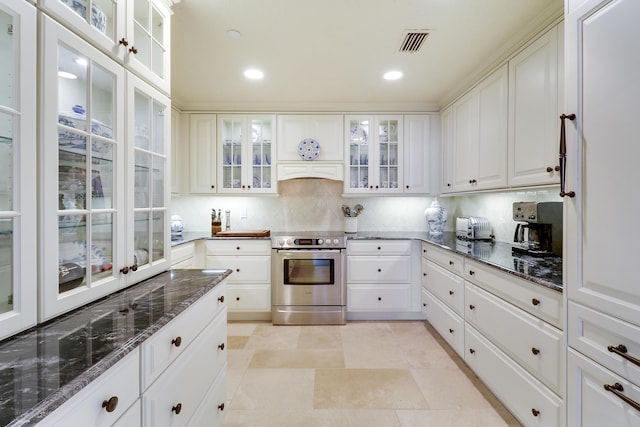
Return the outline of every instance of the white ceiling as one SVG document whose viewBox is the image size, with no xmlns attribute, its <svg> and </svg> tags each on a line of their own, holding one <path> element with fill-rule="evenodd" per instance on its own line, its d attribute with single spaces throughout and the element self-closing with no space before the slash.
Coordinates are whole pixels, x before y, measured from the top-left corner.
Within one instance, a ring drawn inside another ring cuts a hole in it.
<svg viewBox="0 0 640 427">
<path fill-rule="evenodd" d="M 173 7 L 172 28 L 172 97 L 175 104 L 184 110 L 313 111 L 436 111 L 473 80 L 503 59 L 534 32 L 561 15 L 564 0 L 182 0 Z M 418 53 L 398 52 L 406 29 L 417 30 L 428 29 L 431 33 Z M 241 74 L 248 67 L 262 68 L 266 77 L 260 81 L 249 81 Z M 401 80 L 389 82 L 382 79 L 382 73 L 393 68 L 405 73 Z M 239 31 L 242 37 L 232 38 L 225 33 L 232 28 Z"/>
</svg>

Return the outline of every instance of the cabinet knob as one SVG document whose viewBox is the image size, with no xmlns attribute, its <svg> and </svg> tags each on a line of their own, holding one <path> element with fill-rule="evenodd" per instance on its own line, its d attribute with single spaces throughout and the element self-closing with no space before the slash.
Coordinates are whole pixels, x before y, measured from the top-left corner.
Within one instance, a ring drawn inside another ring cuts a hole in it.
<svg viewBox="0 0 640 427">
<path fill-rule="evenodd" d="M 428 273 L 423 273 L 423 277 L 424 275 L 426 278 L 427 274 Z"/>
<path fill-rule="evenodd" d="M 240 272 L 240 269 L 238 268 L 237 267 L 236 272 Z"/>
<path fill-rule="evenodd" d="M 383 299 L 380 297 L 378 297 L 378 301 L 381 301 Z"/>
<path fill-rule="evenodd" d="M 450 327 L 449 331 L 451 334 L 454 333 L 454 329 L 451 329 Z"/>
<path fill-rule="evenodd" d="M 183 404 L 179 403 L 178 404 L 172 407 L 172 412 L 175 412 L 176 415 L 180 414 L 180 413 L 182 409 L 182 405 Z"/>
<path fill-rule="evenodd" d="M 118 403 L 118 398 L 117 396 L 113 396 L 108 399 L 109 400 L 104 400 L 102 403 L 102 408 L 105 408 L 106 412 L 110 413 L 114 411 L 117 407 Z"/>
<path fill-rule="evenodd" d="M 134 47 L 136 46 L 131 46 L 133 47 L 129 48 L 129 52 L 134 53 L 132 54 L 137 54 L 138 52 L 137 48 Z"/>
<path fill-rule="evenodd" d="M 240 246 L 238 246 L 237 245 L 236 250 L 240 250 Z"/>
<path fill-rule="evenodd" d="M 449 263 L 449 265 L 453 266 L 454 265 L 454 261 L 450 260 Z"/>
<path fill-rule="evenodd" d="M 470 310 L 474 310 L 475 309 L 475 305 L 471 304 L 470 303 L 469 308 Z"/>
<path fill-rule="evenodd" d="M 170 342 L 176 347 L 180 347 L 181 343 L 181 337 L 179 336 L 177 337 Z"/>
<path fill-rule="evenodd" d="M 250 189 L 251 189 L 251 185 L 248 185 L 247 188 Z"/>
<path fill-rule="evenodd" d="M 378 272 L 382 272 L 381 271 L 380 267 L 379 269 L 377 269 Z"/>
<path fill-rule="evenodd" d="M 381 250 L 381 247 L 379 246 L 376 248 L 379 250 Z"/>
<path fill-rule="evenodd" d="M 221 411 L 224 411 L 225 405 L 224 403 L 220 403 L 222 404 L 218 405 L 218 409 Z"/>
<path fill-rule="evenodd" d="M 370 189 L 373 189 L 373 185 L 372 186 L 371 184 Z"/>
<path fill-rule="evenodd" d="M 210 186 L 212 190 L 213 189 L 215 188 L 215 185 L 212 185 Z"/>
<path fill-rule="evenodd" d="M 240 297 L 236 297 L 236 301 L 240 301 Z"/>
<path fill-rule="evenodd" d="M 376 185 L 375 188 L 378 189 L 379 187 L 380 186 Z"/>
<path fill-rule="evenodd" d="M 223 303 L 224 301 L 224 294 L 222 297 L 221 295 L 218 299 L 219 302 Z"/>
<path fill-rule="evenodd" d="M 135 263 L 129 267 L 131 271 L 135 271 L 133 272 L 137 271 L 138 267 L 137 263 Z"/>
<path fill-rule="evenodd" d="M 474 354 L 475 352 L 476 351 L 472 348 L 469 349 L 470 354 Z"/>
<path fill-rule="evenodd" d="M 447 187 L 451 187 L 451 184 L 449 183 L 447 183 Z"/>
<path fill-rule="evenodd" d="M 120 269 L 120 273 L 125 274 L 125 275 L 128 274 L 129 270 L 129 268 L 130 267 L 126 266 Z"/>
<path fill-rule="evenodd" d="M 469 270 L 469 275 L 473 276 L 475 273 L 475 271 L 471 270 Z"/>
<path fill-rule="evenodd" d="M 422 304 L 424 305 L 422 306 L 427 307 L 427 304 L 425 303 Z"/>
<path fill-rule="evenodd" d="M 241 188 L 244 189 L 247 187 L 244 185 L 243 184 Z"/>
<path fill-rule="evenodd" d="M 225 344 L 223 343 L 222 342 L 219 346 L 218 344 L 218 348 L 223 351 L 225 347 Z"/>
<path fill-rule="evenodd" d="M 533 416 L 537 417 L 540 413 L 540 411 L 534 408 L 533 407 L 531 411 L 533 415 Z"/>
<path fill-rule="evenodd" d="M 409 189 L 409 185 L 406 185 L 406 189 Z"/>
<path fill-rule="evenodd" d="M 128 46 L 129 42 L 128 42 L 125 37 L 121 38 L 118 42 L 119 45 Z"/>
<path fill-rule="evenodd" d="M 532 346 L 531 351 L 534 355 L 538 355 L 540 352 L 540 350 L 534 347 L 533 348 Z"/>
<path fill-rule="evenodd" d="M 425 249 L 423 249 L 423 253 L 427 253 L 427 250 Z"/>
<path fill-rule="evenodd" d="M 540 305 L 540 301 L 538 299 L 534 298 L 533 297 L 532 301 L 531 301 L 534 306 L 536 306 Z"/>
<path fill-rule="evenodd" d="M 557 164 L 554 168 L 555 171 L 560 171 L 560 166 L 558 165 Z"/>
<path fill-rule="evenodd" d="M 450 290 L 449 293 L 449 295 L 454 295 L 454 291 Z"/>
<path fill-rule="evenodd" d="M 546 168 L 546 171 L 550 173 L 551 172 L 553 172 L 553 168 L 549 166 L 549 167 Z"/>
</svg>

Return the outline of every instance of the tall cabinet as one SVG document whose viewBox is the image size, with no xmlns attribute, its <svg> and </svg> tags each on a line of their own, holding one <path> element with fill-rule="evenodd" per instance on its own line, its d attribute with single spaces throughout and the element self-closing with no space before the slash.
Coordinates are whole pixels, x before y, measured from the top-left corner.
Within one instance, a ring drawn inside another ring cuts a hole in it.
<svg viewBox="0 0 640 427">
<path fill-rule="evenodd" d="M 617 213 L 633 215 L 640 210 L 640 200 L 638 196 L 640 146 L 637 142 L 640 127 L 639 114 L 640 82 L 637 77 L 640 66 L 640 51 L 637 44 L 640 34 L 637 19 L 640 14 L 640 3 L 635 0 L 568 0 L 566 4 L 566 114 L 576 113 L 575 121 L 566 120 L 568 172 L 565 192 L 575 191 L 575 197 L 565 197 L 565 242 L 566 266 L 564 283 L 566 291 L 568 320 L 567 395 L 568 425 L 595 426 L 609 425 L 624 426 L 640 426 L 640 289 L 638 282 L 636 242 L 630 235 L 627 221 L 611 218 Z"/>
<path fill-rule="evenodd" d="M 24 1 L 0 0 L 0 57 L 0 116 L 0 214 L 0 340 L 35 324 L 36 320 L 36 271 L 34 267 L 36 248 L 36 170 L 33 163 L 36 156 L 36 133 L 33 124 L 36 120 L 36 8 Z M 6 31 L 10 27 L 12 32 Z"/>
<path fill-rule="evenodd" d="M 48 16 L 42 15 L 40 32 L 42 51 L 40 70 L 42 76 L 40 144 L 41 172 L 40 179 L 41 197 L 40 220 L 41 232 L 40 263 L 40 319 L 45 320 L 163 271 L 169 266 L 168 209 L 169 193 L 168 168 L 170 128 L 170 102 L 167 96 Z M 74 11 L 66 11 L 73 18 Z"/>
</svg>

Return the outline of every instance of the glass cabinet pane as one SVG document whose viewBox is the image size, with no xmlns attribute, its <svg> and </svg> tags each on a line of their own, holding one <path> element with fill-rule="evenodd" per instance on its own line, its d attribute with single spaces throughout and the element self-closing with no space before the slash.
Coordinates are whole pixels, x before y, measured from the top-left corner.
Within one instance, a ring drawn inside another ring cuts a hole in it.
<svg viewBox="0 0 640 427">
<path fill-rule="evenodd" d="M 252 119 L 251 124 L 252 136 L 251 140 L 252 164 L 252 187 L 257 189 L 262 188 L 271 188 L 271 162 L 272 146 L 271 148 L 272 122 L 270 119 Z"/>
<path fill-rule="evenodd" d="M 15 58 L 13 54 L 14 48 L 14 38 L 6 31 L 0 37 L 0 58 L 2 62 L 2 67 L 0 67 L 0 94 L 0 105 L 11 108 L 15 107 L 16 87 L 16 82 L 14 77 L 15 67 Z M 13 16 L 0 9 L 0 28 L 5 29 L 13 29 L 15 24 Z M 4 130 L 0 125 L 0 137 L 5 136 L 6 128 Z"/>
<path fill-rule="evenodd" d="M 14 118 L 12 115 L 0 112 L 0 169 L 3 173 L 0 173 L 0 211 L 13 211 L 14 185 L 13 179 L 14 175 L 14 144 L 13 140 Z"/>
<path fill-rule="evenodd" d="M 386 189 L 398 189 L 398 120 L 380 120 L 378 127 L 379 153 L 379 163 L 380 187 Z"/>
<path fill-rule="evenodd" d="M 14 228 L 13 219 L 1 219 L 0 222 L 0 314 L 13 311 L 14 281 Z"/>
<path fill-rule="evenodd" d="M 68 7 L 75 13 L 80 16 L 92 26 L 112 39 L 115 31 L 115 16 L 116 0 L 59 0 Z"/>
<path fill-rule="evenodd" d="M 369 178 L 368 174 L 369 166 L 369 147 L 368 140 L 370 123 L 368 119 L 362 119 L 358 120 L 350 120 L 349 129 L 350 129 L 349 152 L 349 184 L 350 188 L 367 188 L 369 185 Z"/>
<path fill-rule="evenodd" d="M 164 62 L 166 51 L 164 33 L 164 28 L 165 24 L 163 15 L 149 0 L 135 0 L 134 9 L 134 44 L 137 49 L 136 58 L 156 75 L 162 77 L 165 75 Z"/>
<path fill-rule="evenodd" d="M 139 267 L 149 263 L 150 239 L 150 212 L 136 212 L 134 216 L 134 263 Z"/>
<path fill-rule="evenodd" d="M 223 163 L 223 188 L 241 188 L 242 184 L 241 173 L 243 159 L 242 158 L 242 138 L 243 122 L 240 118 L 236 120 L 230 119 L 222 122 Z"/>
</svg>

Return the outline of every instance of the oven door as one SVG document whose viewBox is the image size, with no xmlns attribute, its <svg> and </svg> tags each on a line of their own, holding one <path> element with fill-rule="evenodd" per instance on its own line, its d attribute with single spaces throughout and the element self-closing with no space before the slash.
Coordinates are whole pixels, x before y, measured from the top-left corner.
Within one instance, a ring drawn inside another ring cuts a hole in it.
<svg viewBox="0 0 640 427">
<path fill-rule="evenodd" d="M 343 259 L 344 255 L 343 250 L 275 250 L 272 259 L 272 304 L 276 306 L 340 306 L 345 305 L 346 297 L 344 282 Z"/>
</svg>

